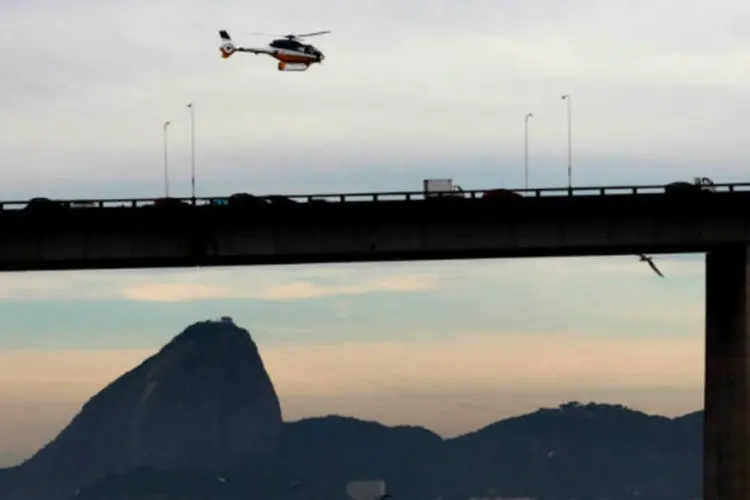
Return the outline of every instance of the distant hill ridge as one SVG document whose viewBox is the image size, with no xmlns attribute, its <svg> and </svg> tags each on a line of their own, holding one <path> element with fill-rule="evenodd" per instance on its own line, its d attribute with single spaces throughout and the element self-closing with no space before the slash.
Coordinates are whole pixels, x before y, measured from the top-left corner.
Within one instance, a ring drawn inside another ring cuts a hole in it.
<svg viewBox="0 0 750 500">
<path fill-rule="evenodd" d="M 382 478 L 398 498 L 455 500 L 481 496 L 530 497 L 535 499 L 682 500 L 700 497 L 702 486 L 702 411 L 675 418 L 650 415 L 618 405 L 572 402 L 500 421 L 456 438 L 444 439 L 428 429 L 414 426 L 389 426 L 345 416 L 331 415 L 283 423 L 278 398 L 250 334 L 227 318 L 221 321 L 203 321 L 188 327 L 154 355 L 101 390 L 55 439 L 20 466 L 0 471 L 0 497 L 4 500 L 183 500 L 224 499 L 345 500 L 344 486 L 348 480 Z"/>
</svg>

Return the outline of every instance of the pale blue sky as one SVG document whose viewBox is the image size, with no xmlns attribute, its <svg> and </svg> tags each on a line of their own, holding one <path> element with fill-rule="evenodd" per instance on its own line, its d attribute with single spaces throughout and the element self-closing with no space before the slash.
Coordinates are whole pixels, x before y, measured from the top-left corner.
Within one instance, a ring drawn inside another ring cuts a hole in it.
<svg viewBox="0 0 750 500">
<path fill-rule="evenodd" d="M 280 4 L 228 0 L 218 8 L 211 2 L 42 0 L 0 4 L 0 57 L 5 62 L 0 91 L 0 198 L 161 196 L 162 192 L 162 123 L 169 119 L 172 194 L 189 196 L 189 101 L 196 103 L 198 195 L 419 190 L 423 178 L 450 177 L 465 188 L 522 187 L 524 115 L 531 111 L 530 163 L 532 187 L 566 184 L 567 142 L 565 93 L 573 96 L 574 184 L 652 184 L 707 175 L 718 182 L 747 181 L 746 118 L 749 114 L 750 38 L 745 26 L 750 4 L 736 0 L 715 1 L 589 0 L 442 0 L 436 1 L 356 0 L 287 1 Z M 24 457 L 55 434 L 95 390 L 138 362 L 193 321 L 228 314 L 250 330 L 260 346 L 289 418 L 335 411 L 396 423 L 421 423 L 450 436 L 495 419 L 571 399 L 610 400 L 665 414 L 690 412 L 702 405 L 703 257 L 657 259 L 669 278 L 661 280 L 634 257 L 591 260 L 499 261 L 103 273 L 0 274 L 0 456 Z M 271 58 L 237 55 L 226 61 L 219 57 L 217 30 L 224 28 L 243 44 L 264 44 L 268 39 L 243 35 L 242 31 L 297 32 L 330 29 L 334 33 L 314 40 L 327 56 L 324 64 L 305 73 L 279 73 Z"/>
</svg>

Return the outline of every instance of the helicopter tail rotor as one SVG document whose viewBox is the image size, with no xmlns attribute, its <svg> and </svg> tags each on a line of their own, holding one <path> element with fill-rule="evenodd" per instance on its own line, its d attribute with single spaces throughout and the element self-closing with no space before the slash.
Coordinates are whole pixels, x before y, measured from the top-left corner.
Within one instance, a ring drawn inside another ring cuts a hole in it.
<svg viewBox="0 0 750 500">
<path fill-rule="evenodd" d="M 219 33 L 222 42 L 220 46 L 220 51 L 223 59 L 227 59 L 236 51 L 236 47 L 233 43 L 227 31 L 223 30 L 220 30 Z"/>
</svg>

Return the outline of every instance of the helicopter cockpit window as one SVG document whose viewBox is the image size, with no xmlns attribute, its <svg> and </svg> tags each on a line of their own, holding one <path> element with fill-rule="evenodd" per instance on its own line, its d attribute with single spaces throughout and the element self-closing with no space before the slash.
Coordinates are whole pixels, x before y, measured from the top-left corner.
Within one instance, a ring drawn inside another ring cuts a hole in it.
<svg viewBox="0 0 750 500">
<path fill-rule="evenodd" d="M 289 50 L 301 50 L 302 44 L 296 41 L 290 40 L 276 40 L 271 43 L 271 46 L 278 48 Z"/>
</svg>

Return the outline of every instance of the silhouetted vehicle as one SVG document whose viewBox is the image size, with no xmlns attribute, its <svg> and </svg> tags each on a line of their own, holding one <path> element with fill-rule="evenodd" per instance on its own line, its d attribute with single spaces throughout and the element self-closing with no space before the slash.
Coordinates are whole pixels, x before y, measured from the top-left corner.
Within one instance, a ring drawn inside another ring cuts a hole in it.
<svg viewBox="0 0 750 500">
<path fill-rule="evenodd" d="M 269 203 L 273 205 L 294 205 L 298 203 L 296 201 L 285 196 L 277 195 L 271 195 L 266 197 Z"/>
<path fill-rule="evenodd" d="M 671 183 L 665 186 L 665 194 L 675 194 L 692 193 L 701 190 L 700 186 L 695 185 L 684 181 L 680 181 Z"/>
<path fill-rule="evenodd" d="M 706 177 L 695 177 L 693 183 L 683 181 L 679 181 L 668 184 L 664 187 L 665 194 L 676 195 L 689 194 L 707 192 L 713 192 L 715 189 L 713 181 Z"/>
<path fill-rule="evenodd" d="M 427 179 L 423 180 L 423 191 L 426 199 L 435 199 L 439 200 L 452 199 L 464 199 L 465 195 L 461 187 L 453 183 L 452 179 L 446 179 Z"/>
<path fill-rule="evenodd" d="M 482 199 L 501 200 L 509 199 L 513 199 L 524 198 L 521 194 L 511 190 L 500 188 L 485 191 L 482 195 Z"/>
<path fill-rule="evenodd" d="M 60 210 L 66 208 L 66 204 L 62 201 L 54 200 L 44 197 L 35 197 L 30 200 L 24 209 L 24 210 L 41 211 Z"/>
<path fill-rule="evenodd" d="M 182 200 L 175 198 L 169 197 L 160 198 L 155 200 L 153 206 L 161 208 L 176 207 L 184 207 L 189 205 Z"/>
<path fill-rule="evenodd" d="M 235 193 L 228 198 L 228 202 L 229 206 L 234 207 L 241 207 L 262 206 L 268 204 L 265 200 L 259 197 L 246 193 Z"/>
</svg>

